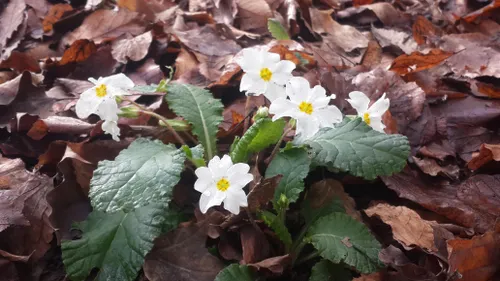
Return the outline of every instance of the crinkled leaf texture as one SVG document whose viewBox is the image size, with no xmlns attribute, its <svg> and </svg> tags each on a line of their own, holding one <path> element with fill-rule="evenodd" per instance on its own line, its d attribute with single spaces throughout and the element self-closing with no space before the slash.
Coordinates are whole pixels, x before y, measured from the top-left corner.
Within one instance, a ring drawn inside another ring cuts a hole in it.
<svg viewBox="0 0 500 281">
<path fill-rule="evenodd" d="M 281 23 L 278 20 L 269 18 L 271 19 L 268 19 L 268 29 L 272 36 L 277 40 L 290 40 L 290 35 L 289 37 L 288 33 Z"/>
<path fill-rule="evenodd" d="M 128 148 L 120 152 L 114 161 L 103 161 L 99 162 L 98 167 L 94 172 L 90 185 L 90 197 L 94 210 L 109 212 L 115 212 L 120 210 L 129 211 L 153 202 L 160 202 L 169 203 L 173 188 L 177 184 L 180 179 L 180 174 L 184 168 L 185 154 L 182 150 L 176 148 L 172 145 L 166 145 L 157 140 L 151 140 L 143 138 L 139 138 L 132 143 Z"/>
<path fill-rule="evenodd" d="M 169 106 L 177 115 L 182 117 L 192 124 L 192 131 L 198 138 L 205 149 L 205 155 L 207 160 L 212 159 L 216 154 L 216 134 L 218 131 L 218 125 L 223 121 L 222 113 L 223 109 L 223 105 L 220 100 L 214 99 L 212 95 L 208 90 L 187 84 L 181 84 L 171 83 L 168 88 L 168 93 L 165 98 Z"/>
<path fill-rule="evenodd" d="M 311 161 L 306 150 L 302 148 L 291 148 L 282 151 L 276 155 L 269 165 L 264 176 L 268 178 L 281 174 L 283 176 L 278 186 L 275 191 L 274 201 L 275 207 L 280 198 L 281 194 L 285 195 L 290 203 L 294 202 L 298 199 L 300 194 L 304 189 L 304 183 L 303 181 L 309 172 L 309 168 Z"/>
<path fill-rule="evenodd" d="M 254 275 L 249 267 L 244 265 L 235 264 L 231 264 L 222 270 L 216 277 L 214 281 L 255 281 L 255 279 Z"/>
<path fill-rule="evenodd" d="M 279 119 L 274 122 L 269 118 L 263 118 L 257 120 L 245 133 L 239 141 L 234 144 L 230 155 L 234 163 L 247 162 L 250 153 L 258 152 L 279 141 L 286 123 L 283 119 Z"/>
<path fill-rule="evenodd" d="M 312 269 L 309 281 L 327 281 L 331 280 L 340 281 L 348 281 L 352 280 L 352 276 L 351 276 L 350 272 L 341 265 L 337 264 L 333 264 L 333 263 L 327 260 L 322 260 L 316 263 Z"/>
<path fill-rule="evenodd" d="M 388 135 L 374 130 L 359 118 L 348 121 L 346 120 L 336 128 L 325 128 L 321 130 L 312 138 L 304 143 L 309 145 L 313 154 L 313 164 L 331 167 L 351 173 L 353 175 L 367 179 L 374 179 L 378 176 L 383 176 L 390 175 L 403 169 L 410 151 L 408 139 L 404 136 L 400 135 Z"/>
<path fill-rule="evenodd" d="M 281 220 L 274 214 L 268 211 L 264 211 L 266 210 L 260 212 L 259 216 L 264 222 L 264 223 L 272 229 L 278 237 L 284 244 L 287 249 L 289 249 L 292 244 L 292 239 L 291 235 L 282 220 Z"/>
<path fill-rule="evenodd" d="M 354 267 L 362 273 L 369 273 L 377 271 L 380 267 L 381 263 L 378 258 L 378 254 L 381 248 L 380 244 L 373 236 L 365 225 L 346 214 L 340 213 L 334 213 L 320 218 L 308 229 L 307 238 L 319 252 L 322 257 L 329 260 L 334 263 L 338 263 L 343 262 Z"/>
<path fill-rule="evenodd" d="M 145 255 L 153 248 L 153 240 L 160 235 L 163 227 L 165 227 L 166 210 L 160 204 L 151 204 L 127 213 L 120 211 L 112 214 L 99 211 L 93 211 L 86 220 L 76 226 L 83 232 L 82 239 L 62 242 L 62 255 L 67 273 L 73 281 L 85 280 L 93 268 L 100 268 L 99 273 L 94 280 L 101 281 L 114 280 L 133 281 L 144 262 Z"/>
</svg>

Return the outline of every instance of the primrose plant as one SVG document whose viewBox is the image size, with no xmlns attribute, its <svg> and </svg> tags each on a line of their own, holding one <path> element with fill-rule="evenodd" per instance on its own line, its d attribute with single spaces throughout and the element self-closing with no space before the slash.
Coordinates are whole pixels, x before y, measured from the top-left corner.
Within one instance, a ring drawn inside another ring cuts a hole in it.
<svg viewBox="0 0 500 281">
<path fill-rule="evenodd" d="M 290 61 L 281 60 L 279 55 L 261 50 L 245 49 L 237 62 L 243 71 L 239 90 L 249 95 L 263 94 L 270 102 L 269 108 L 260 108 L 248 129 L 235 139 L 226 155 L 219 152 L 217 134 L 222 118 L 223 104 L 207 90 L 192 85 L 163 81 L 159 85 L 137 86 L 123 74 L 89 80 L 96 85 L 82 93 L 76 105 L 76 113 L 82 119 L 94 114 L 103 120 L 101 128 L 115 140 L 120 140 L 119 116 L 136 117 L 141 113 L 158 119 L 159 126 L 166 126 L 176 139 L 175 143 L 165 144 L 158 140 L 138 138 L 112 161 L 101 161 L 93 174 L 89 195 L 94 210 L 85 221 L 74 226 L 82 231 L 81 239 L 62 242 L 63 259 L 69 279 L 85 280 L 93 269 L 99 269 L 96 280 L 134 281 L 144 262 L 146 254 L 152 249 L 155 238 L 177 227 L 183 215 L 172 204 L 173 190 L 183 176 L 196 178 L 186 192 L 192 191 L 200 196 L 197 207 L 203 214 L 213 207 L 230 216 L 238 214 L 254 225 L 271 229 L 282 242 L 284 251 L 292 258 L 288 268 L 307 262 L 317 261 L 311 272 L 310 281 L 322 280 L 333 273 L 348 274 L 352 269 L 362 273 L 374 272 L 380 268 L 378 253 L 381 246 L 363 223 L 346 214 L 342 202 L 337 198 L 324 199 L 319 206 L 310 198 L 315 191 L 304 183 L 306 178 L 313 169 L 324 169 L 337 173 L 346 173 L 370 180 L 400 171 L 405 166 L 409 151 L 408 139 L 401 135 L 385 134 L 382 116 L 389 108 L 389 99 L 384 95 L 370 106 L 370 99 L 360 91 L 350 93 L 348 101 L 357 112 L 357 116 L 346 117 L 331 101 L 337 96 L 328 93 L 320 85 L 312 87 L 305 78 L 291 76 L 296 64 Z M 187 122 L 182 129 L 188 128 L 195 137 L 185 141 L 177 131 L 173 120 L 169 120 L 126 97 L 132 93 L 162 92 L 166 103 L 173 112 Z M 234 264 L 222 270 L 215 280 L 264 280 L 247 266 Z M 259 206 L 249 206 L 248 195 L 263 187 L 263 182 L 273 182 L 274 195 L 260 200 Z M 297 233 L 289 231 L 288 211 L 298 209 L 300 216 Z M 252 172 L 260 164 L 265 167 L 264 179 L 257 179 Z"/>
</svg>

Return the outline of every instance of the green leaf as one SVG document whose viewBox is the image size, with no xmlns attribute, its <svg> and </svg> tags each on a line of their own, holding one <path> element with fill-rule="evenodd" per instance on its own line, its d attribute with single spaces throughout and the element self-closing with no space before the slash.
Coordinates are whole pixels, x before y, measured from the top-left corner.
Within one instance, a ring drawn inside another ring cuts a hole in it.
<svg viewBox="0 0 500 281">
<path fill-rule="evenodd" d="M 345 269 L 342 265 L 334 264 L 327 260 L 322 260 L 316 263 L 312 269 L 309 281 L 348 281 L 353 279 L 349 271 Z"/>
<path fill-rule="evenodd" d="M 264 210 L 259 213 L 259 218 L 264 221 L 264 223 L 272 229 L 278 237 L 284 244 L 287 249 L 289 249 L 292 244 L 292 239 L 291 235 L 282 220 L 279 219 L 279 217 L 272 213 Z"/>
<path fill-rule="evenodd" d="M 313 163 L 317 165 L 330 166 L 350 173 L 353 175 L 367 179 L 374 179 L 378 176 L 386 175 L 390 175 L 403 169 L 410 151 L 408 139 L 404 136 L 400 135 L 388 135 L 374 130 L 359 118 L 352 120 L 346 120 L 336 128 L 325 128 L 321 130 L 311 139 L 304 142 L 309 145 L 313 154 Z"/>
<path fill-rule="evenodd" d="M 279 200 L 283 193 L 291 204 L 298 199 L 300 194 L 304 189 L 304 183 L 303 181 L 309 172 L 309 168 L 311 161 L 306 150 L 302 148 L 293 148 L 282 151 L 276 155 L 269 165 L 265 174 L 265 178 L 269 178 L 279 174 L 284 175 L 275 191 L 274 202 L 275 207 Z"/>
<path fill-rule="evenodd" d="M 206 163 L 203 157 L 204 152 L 203 147 L 201 144 L 198 145 L 192 148 L 189 148 L 186 144 L 181 147 L 185 153 L 187 158 L 188 159 L 198 167 L 206 166 Z"/>
<path fill-rule="evenodd" d="M 157 140 L 154 141 L 142 138 L 138 138 L 128 148 L 120 152 L 114 161 L 107 160 L 99 162 L 90 184 L 90 196 L 93 208 L 96 210 L 107 212 L 115 212 L 121 210 L 128 211 L 148 204 L 152 202 L 160 202 L 169 203 L 173 187 L 177 184 L 180 179 L 180 174 L 184 167 L 185 155 L 183 151 L 172 145 L 166 145 Z"/>
<path fill-rule="evenodd" d="M 137 85 L 132 88 L 131 91 L 139 92 L 144 93 L 152 93 L 156 92 L 158 85 L 154 84 L 150 84 L 152 85 Z"/>
<path fill-rule="evenodd" d="M 250 154 L 261 151 L 269 146 L 278 142 L 282 134 L 286 123 L 283 119 L 279 119 L 274 122 L 269 118 L 263 118 L 257 120 L 245 133 L 242 137 L 233 147 L 233 149 L 230 155 L 234 163 L 247 162 Z"/>
<path fill-rule="evenodd" d="M 381 248 L 380 244 L 372 235 L 369 230 L 365 225 L 346 214 L 340 213 L 334 213 L 320 218 L 309 228 L 306 239 L 312 243 L 322 257 L 327 259 L 334 263 L 338 263 L 343 262 L 354 267 L 362 273 L 369 273 L 377 271 L 380 267 L 381 263 L 378 259 L 378 254 Z"/>
<path fill-rule="evenodd" d="M 177 115 L 182 117 L 192 124 L 192 131 L 199 139 L 206 151 L 205 155 L 207 160 L 212 159 L 216 154 L 216 134 L 218 130 L 218 126 L 223 120 L 222 114 L 223 106 L 219 99 L 214 99 L 212 95 L 208 90 L 187 84 L 174 84 L 169 84 L 168 93 L 165 98 L 169 106 Z"/>
<path fill-rule="evenodd" d="M 135 279 L 144 262 L 144 257 L 152 249 L 154 239 L 161 234 L 162 228 L 165 223 L 165 209 L 158 204 L 152 204 L 134 210 L 133 212 L 125 213 L 121 211 L 111 214 L 98 211 L 92 211 L 87 220 L 77 225 L 83 233 L 81 240 L 63 241 L 61 246 L 63 260 L 67 273 L 73 281 L 85 280 L 94 267 L 101 269 L 94 280 L 101 281 L 114 280 L 131 281 Z"/>
<path fill-rule="evenodd" d="M 216 277 L 214 281 L 255 281 L 255 278 L 253 273 L 249 267 L 244 265 L 232 264 L 222 270 Z"/>
<path fill-rule="evenodd" d="M 271 34 L 275 39 L 280 40 L 290 40 L 288 33 L 278 20 L 270 18 L 268 20 L 268 29 Z"/>
</svg>

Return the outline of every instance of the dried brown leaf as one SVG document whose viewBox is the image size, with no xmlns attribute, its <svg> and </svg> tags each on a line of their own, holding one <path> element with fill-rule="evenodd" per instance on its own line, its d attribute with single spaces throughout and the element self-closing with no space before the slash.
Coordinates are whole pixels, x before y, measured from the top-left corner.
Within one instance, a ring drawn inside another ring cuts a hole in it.
<svg viewBox="0 0 500 281">
<path fill-rule="evenodd" d="M 143 267 L 145 276 L 152 281 L 167 281 L 171 280 L 182 281 L 213 281 L 215 277 L 225 265 L 216 257 L 209 253 L 205 246 L 205 242 L 207 237 L 207 223 L 202 222 L 197 224 L 191 223 L 182 226 L 171 232 L 156 239 L 152 250 L 146 257 L 145 263 Z"/>
<path fill-rule="evenodd" d="M 260 271 L 268 271 L 275 275 L 279 276 L 283 274 L 285 270 L 290 264 L 293 258 L 289 255 L 285 255 L 283 256 L 278 256 L 269 258 L 259 262 L 258 263 L 248 264 L 249 267 L 252 267 Z"/>
<path fill-rule="evenodd" d="M 0 15 L 0 50 L 2 50 L 2 57 L 4 52 L 4 49 L 7 45 L 8 40 L 12 37 L 13 33 L 18 29 L 25 19 L 25 12 L 26 5 L 24 0 L 10 0 Z"/>
<path fill-rule="evenodd" d="M 153 38 L 151 30 L 150 31 L 133 38 L 127 38 L 115 41 L 112 46 L 112 53 L 114 58 L 118 61 L 122 63 L 126 63 L 129 59 L 133 61 L 139 61 L 143 59 L 147 54 Z"/>
<path fill-rule="evenodd" d="M 258 29 L 263 30 L 267 30 L 267 22 L 269 18 L 273 17 L 273 14 L 268 4 L 265 0 L 255 0 L 251 1 L 243 0 L 237 0 L 238 14 L 237 14 L 240 21 L 240 29 L 247 31 L 248 30 L 254 30 Z"/>
<path fill-rule="evenodd" d="M 393 46 L 398 48 L 402 51 L 407 54 L 411 54 L 417 50 L 418 45 L 412 37 L 412 35 L 403 31 L 392 29 L 380 28 L 372 27 L 372 33 L 379 43 L 381 47 L 385 48 L 386 47 Z"/>
<path fill-rule="evenodd" d="M 73 42 L 69 48 L 65 51 L 59 63 L 61 65 L 65 65 L 71 63 L 83 62 L 89 58 L 93 54 L 97 52 L 97 48 L 93 41 L 85 39 L 80 39 Z"/>
<path fill-rule="evenodd" d="M 257 228 L 250 224 L 247 224 L 239 229 L 240 237 L 242 248 L 242 262 L 245 264 L 249 264 L 258 262 L 270 257 L 271 251 L 271 246 L 268 240 L 265 235 L 260 228 Z"/>
<path fill-rule="evenodd" d="M 255 212 L 260 209 L 264 206 L 271 201 L 274 196 L 275 190 L 283 176 L 281 175 L 276 175 L 276 176 L 262 180 L 254 186 L 254 187 L 249 193 L 247 197 L 248 203 L 248 208 L 251 212 Z"/>
<path fill-rule="evenodd" d="M 425 173 L 432 176 L 436 176 L 439 174 L 443 174 L 454 180 L 458 180 L 459 176 L 460 168 L 456 165 L 448 165 L 443 167 L 437 163 L 434 159 L 430 158 L 425 158 L 421 159 L 414 156 L 412 156 L 414 163 Z"/>
<path fill-rule="evenodd" d="M 413 36 L 417 44 L 421 45 L 426 43 L 428 38 L 429 39 L 433 39 L 436 37 L 440 36 L 442 32 L 439 28 L 435 27 L 430 21 L 423 16 L 422 15 L 418 15 L 415 21 L 412 26 Z"/>
<path fill-rule="evenodd" d="M 498 9 L 500 9 L 500 0 L 493 0 L 492 2 L 480 9 L 468 14 L 462 18 L 469 23 L 475 21 L 480 17 L 481 17 L 493 14 L 493 13 L 498 12 Z"/>
<path fill-rule="evenodd" d="M 72 6 L 68 4 L 57 4 L 52 6 L 51 6 L 47 14 L 43 20 L 42 25 L 43 23 L 43 30 L 45 33 L 49 32 L 53 30 L 53 24 L 60 20 L 64 14 L 65 13 L 73 10 Z"/>
<path fill-rule="evenodd" d="M 16 51 L 13 51 L 8 58 L 0 63 L 0 68 L 11 68 L 19 72 L 27 71 L 34 72 L 41 72 L 40 66 L 37 61 L 30 56 L 28 54 Z"/>
<path fill-rule="evenodd" d="M 452 53 L 446 52 L 440 49 L 433 49 L 428 53 L 424 54 L 419 52 L 414 52 L 409 55 L 404 54 L 396 58 L 393 62 L 390 69 L 391 70 L 401 75 L 405 75 L 409 73 L 417 72 L 431 68 L 436 66 L 454 54 Z"/>
<path fill-rule="evenodd" d="M 472 170 L 476 170 L 478 169 L 489 162 L 493 160 L 496 161 L 500 161 L 500 145 L 496 144 L 486 144 L 486 143 L 481 145 L 479 152 L 475 153 L 472 155 L 472 159 L 467 163 L 468 168 Z"/>
<path fill-rule="evenodd" d="M 498 276 L 499 265 L 498 260 L 500 260 L 500 226 L 496 225 L 494 229 L 487 232 L 483 235 L 474 237 L 471 239 L 463 239 L 459 238 L 450 240 L 448 242 L 448 250 L 449 274 L 453 274 L 457 270 L 462 277 L 460 280 L 467 281 L 488 281 L 497 280 Z"/>
<path fill-rule="evenodd" d="M 366 11 L 370 11 L 386 26 L 395 26 L 397 25 L 404 26 L 408 25 L 409 19 L 408 15 L 404 14 L 396 9 L 389 3 L 381 2 L 383 3 L 377 3 L 355 7 L 348 8 L 338 12 L 336 17 L 343 19 L 350 18 L 354 18 L 363 19 L 359 15 Z"/>
</svg>

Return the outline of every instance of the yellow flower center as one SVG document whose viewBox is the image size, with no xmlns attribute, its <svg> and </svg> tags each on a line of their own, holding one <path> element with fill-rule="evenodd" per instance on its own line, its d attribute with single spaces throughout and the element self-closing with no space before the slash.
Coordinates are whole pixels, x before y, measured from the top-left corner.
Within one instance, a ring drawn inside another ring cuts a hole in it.
<svg viewBox="0 0 500 281">
<path fill-rule="evenodd" d="M 299 108 L 300 111 L 305 113 L 309 115 L 311 115 L 313 111 L 313 105 L 310 103 L 304 101 L 300 103 Z"/>
<path fill-rule="evenodd" d="M 107 94 L 107 90 L 106 85 L 102 84 L 97 87 L 96 88 L 96 96 L 100 98 L 102 98 L 106 96 Z"/>
<path fill-rule="evenodd" d="M 222 178 L 217 182 L 216 186 L 218 190 L 225 192 L 230 187 L 230 183 L 226 178 Z"/>
<path fill-rule="evenodd" d="M 273 74 L 270 70 L 269 68 L 262 68 L 260 72 L 260 76 L 264 81 L 269 82 L 271 79 Z"/>
<path fill-rule="evenodd" d="M 370 118 L 369 113 L 364 113 L 363 118 L 364 122 L 369 125 L 370 125 L 371 121 Z"/>
</svg>

